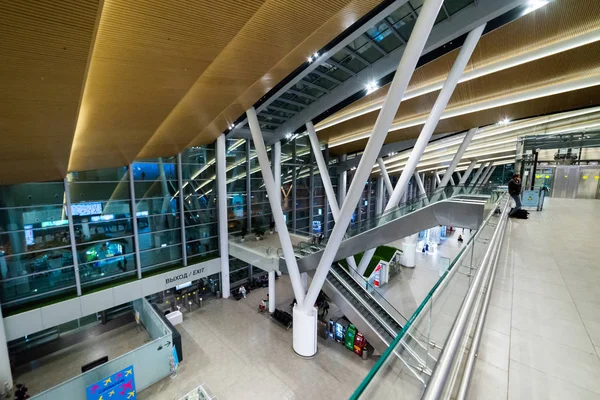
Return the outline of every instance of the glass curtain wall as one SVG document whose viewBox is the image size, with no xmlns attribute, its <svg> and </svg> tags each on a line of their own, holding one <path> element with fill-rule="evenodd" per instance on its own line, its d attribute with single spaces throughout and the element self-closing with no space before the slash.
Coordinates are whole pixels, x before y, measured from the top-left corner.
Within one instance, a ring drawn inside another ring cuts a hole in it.
<svg viewBox="0 0 600 400">
<path fill-rule="evenodd" d="M 272 212 L 269 201 L 256 152 L 253 141 L 250 141 L 249 159 L 250 171 L 250 188 L 251 226 L 254 231 L 267 231 L 271 225 L 272 219 Z M 267 147 L 267 154 L 269 158 L 269 162 L 271 162 L 271 151 L 270 147 Z"/>
<path fill-rule="evenodd" d="M 181 243 L 181 216 L 179 210 L 179 195 L 176 157 L 165 157 L 139 161 L 132 164 L 134 184 L 140 255 L 142 275 L 167 264 L 183 263 L 183 259 Z"/>
<path fill-rule="evenodd" d="M 69 173 L 65 181 L 69 191 L 74 234 L 70 234 L 65 182 L 28 183 L 0 187 L 0 299 L 4 311 L 8 314 L 26 309 L 29 303 L 38 302 L 40 298 L 52 297 L 54 301 L 77 296 L 77 290 L 74 264 L 78 265 L 82 294 L 127 281 L 138 279 L 138 266 L 136 262 L 136 240 L 138 248 L 142 277 L 164 270 L 177 268 L 183 265 L 183 255 L 177 156 L 135 161 L 130 169 L 123 167 Z M 208 258 L 218 257 L 218 239 L 216 200 L 214 196 L 215 174 L 214 146 L 210 145 L 188 149 L 182 153 L 182 181 L 185 216 L 185 243 L 189 264 Z M 133 217 L 138 225 L 138 236 L 134 238 Z"/>
<path fill-rule="evenodd" d="M 184 218 L 186 242 L 186 252 L 189 264 L 201 261 L 207 257 L 218 256 L 218 235 L 216 187 L 216 170 L 214 145 L 203 146 L 187 149 L 181 153 L 182 177 L 182 188 L 184 208 Z"/>
<path fill-rule="evenodd" d="M 136 278 L 135 253 L 131 211 L 131 204 L 128 169 L 124 167 L 68 173 L 67 177 L 70 196 L 76 246 L 76 252 L 83 294 L 104 283 L 116 279 Z"/>
<path fill-rule="evenodd" d="M 226 139 L 226 175 L 228 215 L 228 230 L 229 234 L 240 234 L 244 228 L 249 231 L 248 220 L 248 206 L 247 191 L 248 187 L 247 182 L 247 172 L 249 168 L 247 155 L 248 155 L 247 141 L 243 139 Z"/>
<path fill-rule="evenodd" d="M 68 222 L 64 205 L 65 197 L 64 182 L 56 182 L 20 184 L 0 187 L 0 261 L 1 283 L 0 299 L 3 307 L 13 307 L 23 303 L 25 298 L 38 300 L 44 297 L 59 295 L 76 295 L 76 288 Z"/>
</svg>

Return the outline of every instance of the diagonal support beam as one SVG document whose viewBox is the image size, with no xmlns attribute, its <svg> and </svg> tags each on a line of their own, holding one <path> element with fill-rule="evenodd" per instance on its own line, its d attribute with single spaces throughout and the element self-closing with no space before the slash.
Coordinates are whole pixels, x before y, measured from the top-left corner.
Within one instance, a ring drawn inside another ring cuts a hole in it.
<svg viewBox="0 0 600 400">
<path fill-rule="evenodd" d="M 444 188 L 448 183 L 452 175 L 466 151 L 472 140 L 478 131 L 478 128 L 471 128 L 465 135 L 465 136 L 446 171 L 440 185 Z"/>
<path fill-rule="evenodd" d="M 269 199 L 270 204 L 282 247 L 295 297 L 299 305 L 302 305 L 305 297 L 300 275 L 291 240 L 283 214 L 281 203 L 277 201 L 279 197 L 278 191 L 281 189 L 276 186 L 271 169 L 267 153 L 255 109 L 252 107 L 246 112 L 261 171 Z"/>
<path fill-rule="evenodd" d="M 304 303 L 301 307 L 303 311 L 308 312 L 313 307 L 322 288 L 334 258 L 348 228 L 352 214 L 362 194 L 363 189 L 378 156 L 405 92 L 430 33 L 438 13 L 442 5 L 442 0 L 425 0 L 418 19 L 412 31 L 405 50 L 389 90 L 374 126 L 371 136 L 368 141 L 340 212 L 338 221 L 335 225 L 314 275 Z"/>
<path fill-rule="evenodd" d="M 477 183 L 482 173 L 487 166 L 489 166 L 490 163 L 484 164 L 485 163 L 481 163 L 475 175 L 470 183 L 473 186 Z"/>
<path fill-rule="evenodd" d="M 472 160 L 467 169 L 462 177 L 459 182 L 459 186 L 464 186 L 464 185 L 472 172 L 477 162 L 476 160 Z"/>
<path fill-rule="evenodd" d="M 304 302 L 301 307 L 304 312 L 311 310 L 320 292 L 339 247 L 344 237 L 354 210 L 357 205 L 369 175 L 383 145 L 388 132 L 418 61 L 442 4 L 443 0 L 426 0 L 422 6 L 420 15 L 415 24 L 405 50 L 371 134 L 345 200 L 341 208 L 338 221 L 334 227 L 326 247 L 323 253 Z"/>
<path fill-rule="evenodd" d="M 494 171 L 495 171 L 496 167 L 497 166 L 492 166 L 489 171 L 484 177 L 482 180 L 481 185 L 485 185 L 489 180 Z"/>
<path fill-rule="evenodd" d="M 329 203 L 334 222 L 338 222 L 340 209 L 338 204 L 328 171 L 320 146 L 313 123 L 310 121 L 306 123 L 306 126 L 310 142 L 317 165 L 320 173 L 323 186 L 325 190 L 326 196 Z M 354 257 L 348 257 L 346 260 L 352 269 L 356 270 L 357 266 Z"/>
<path fill-rule="evenodd" d="M 385 186 L 387 190 L 389 195 L 391 196 L 393 192 L 393 186 L 383 159 L 381 157 L 377 159 L 378 164 L 385 183 Z"/>
<path fill-rule="evenodd" d="M 433 107 L 423 127 L 419 137 L 411 153 L 387 206 L 386 210 L 397 206 L 420 159 L 436 127 L 443 112 L 446 107 L 455 88 L 485 28 L 485 23 L 470 32 L 464 42 Z"/>
<path fill-rule="evenodd" d="M 474 185 L 472 186 L 478 186 L 482 184 L 487 174 L 488 174 L 492 167 L 493 162 L 489 162 L 484 170 L 482 167 L 482 172 L 478 180 L 476 181 L 474 181 Z"/>
</svg>

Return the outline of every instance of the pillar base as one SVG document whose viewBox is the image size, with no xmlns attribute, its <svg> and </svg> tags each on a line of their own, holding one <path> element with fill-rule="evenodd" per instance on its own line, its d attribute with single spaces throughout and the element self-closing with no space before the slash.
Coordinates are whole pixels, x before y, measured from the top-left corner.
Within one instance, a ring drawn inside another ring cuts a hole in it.
<svg viewBox="0 0 600 400">
<path fill-rule="evenodd" d="M 304 358 L 311 358 L 315 356 L 317 352 L 317 309 L 313 307 L 307 312 L 303 311 L 296 305 L 293 309 L 293 349 L 296 354 Z"/>
</svg>

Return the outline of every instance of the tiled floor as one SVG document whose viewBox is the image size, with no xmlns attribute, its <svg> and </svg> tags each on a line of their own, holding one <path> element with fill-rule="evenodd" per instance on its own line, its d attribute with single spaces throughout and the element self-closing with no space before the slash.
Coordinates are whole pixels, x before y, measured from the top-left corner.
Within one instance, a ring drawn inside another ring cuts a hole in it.
<svg viewBox="0 0 600 400">
<path fill-rule="evenodd" d="M 286 330 L 265 315 L 257 312 L 259 301 L 267 295 L 267 288 L 251 292 L 247 298 L 239 301 L 227 300 L 216 300 L 205 303 L 203 308 L 185 315 L 184 322 L 176 327 L 182 335 L 184 358 L 177 375 L 174 379 L 167 378 L 141 392 L 138 398 L 142 400 L 176 400 L 203 382 L 220 400 L 235 399 L 344 399 L 349 397 L 374 364 L 374 359 L 364 360 L 337 343 L 319 338 L 317 355 L 312 360 L 305 360 L 295 355 L 292 349 L 292 330 Z M 277 308 L 286 311 L 290 310 L 289 305 L 293 298 L 289 277 L 284 275 L 276 283 Z M 336 314 L 333 306 L 329 314 Z"/>
<path fill-rule="evenodd" d="M 509 220 L 500 258 L 484 332 L 469 393 L 469 399 L 600 399 L 600 200 L 578 200 L 548 199 L 543 212 L 532 212 L 529 220 Z"/>
<path fill-rule="evenodd" d="M 14 381 L 18 383 L 24 383 L 29 389 L 28 393 L 32 396 L 59 384 L 80 374 L 81 366 L 106 355 L 111 360 L 141 346 L 150 340 L 148 333 L 145 329 L 138 327 L 134 322 L 116 329 L 102 334 L 98 336 L 49 355 L 27 365 L 19 367 L 14 374 Z"/>
</svg>

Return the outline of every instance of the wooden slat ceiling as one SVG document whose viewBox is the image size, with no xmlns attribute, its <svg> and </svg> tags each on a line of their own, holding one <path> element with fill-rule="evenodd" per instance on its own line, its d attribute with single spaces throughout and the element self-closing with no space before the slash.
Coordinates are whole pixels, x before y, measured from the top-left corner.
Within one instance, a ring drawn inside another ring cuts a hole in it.
<svg viewBox="0 0 600 400">
<path fill-rule="evenodd" d="M 307 55 L 319 49 L 377 4 L 376 0 L 293 1 L 285 0 L 244 0 L 221 2 L 166 2 L 159 0 L 105 0 L 74 142 L 69 170 L 82 170 L 125 165 L 137 158 L 146 158 L 176 154 L 193 142 L 199 144 L 212 142 L 229 124 L 277 83 L 305 61 Z"/>
<path fill-rule="evenodd" d="M 465 71 L 487 65 L 559 41 L 598 29 L 600 25 L 600 8 L 595 0 L 573 1 L 564 0 L 553 2 L 540 9 L 482 37 Z M 593 43 L 588 45 L 459 84 L 448 105 L 447 110 L 465 105 L 553 84 L 570 81 L 600 74 L 600 43 Z M 494 123 L 505 116 L 515 119 L 591 105 L 600 104 L 600 89 L 594 88 L 561 95 L 564 100 L 569 99 L 573 104 L 543 98 L 522 104 L 506 106 L 440 121 L 435 133 L 453 132 Z M 349 120 L 318 132 L 320 140 L 327 142 L 367 131 L 373 127 L 379 111 L 375 111 Z M 411 80 L 409 90 L 444 80 L 459 50 L 455 51 L 417 69 Z M 437 91 L 402 102 L 394 122 L 407 121 L 428 115 L 439 92 Z M 389 85 L 355 103 L 329 118 L 325 122 L 367 106 L 383 98 L 387 93 Z M 390 132 L 386 143 L 417 137 L 422 125 Z M 333 155 L 362 150 L 366 143 L 366 139 L 331 148 Z"/>
<path fill-rule="evenodd" d="M 88 60 L 92 44 L 100 0 L 25 0 L 13 1 L 0 1 L 0 103 L 0 135 L 2 142 L 0 149 L 0 185 L 29 180 L 34 181 L 60 179 L 66 174 Z"/>
</svg>

